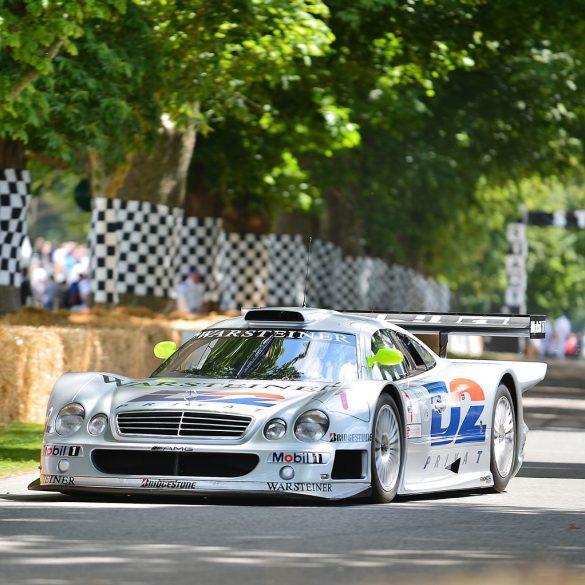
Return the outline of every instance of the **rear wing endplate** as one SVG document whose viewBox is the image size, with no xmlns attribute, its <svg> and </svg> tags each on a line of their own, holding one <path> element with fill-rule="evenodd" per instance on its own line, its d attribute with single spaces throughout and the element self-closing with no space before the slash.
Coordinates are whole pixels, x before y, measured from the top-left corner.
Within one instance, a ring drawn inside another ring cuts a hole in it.
<svg viewBox="0 0 585 585">
<path fill-rule="evenodd" d="M 535 339 L 541 339 L 545 337 L 545 327 L 546 315 L 483 314 L 461 313 L 444 313 L 422 312 L 417 313 L 405 312 L 365 312 L 343 311 L 358 316 L 374 318 L 394 324 L 415 334 L 439 334 L 439 352 L 442 358 L 446 356 L 447 340 L 449 334 L 512 337 L 521 337 Z"/>
</svg>

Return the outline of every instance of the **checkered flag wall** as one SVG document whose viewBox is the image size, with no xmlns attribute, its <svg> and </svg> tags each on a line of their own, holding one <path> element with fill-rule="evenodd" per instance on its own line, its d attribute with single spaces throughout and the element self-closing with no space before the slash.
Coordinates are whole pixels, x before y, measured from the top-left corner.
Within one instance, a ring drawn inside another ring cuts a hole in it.
<svg viewBox="0 0 585 585">
<path fill-rule="evenodd" d="M 266 306 L 268 301 L 268 267 L 269 257 L 265 240 L 266 236 L 250 234 L 225 233 L 222 239 L 221 252 L 220 287 L 221 288 L 220 307 L 223 310 L 238 309 L 243 306 Z"/>
<path fill-rule="evenodd" d="M 176 268 L 175 261 L 179 248 L 183 218 L 183 210 L 143 201 L 131 201 L 119 200 L 118 263 L 118 293 L 163 298 L 172 298 L 175 294 L 175 276 Z"/>
<path fill-rule="evenodd" d="M 0 169 L 0 285 L 15 287 L 19 287 L 21 283 L 21 267 L 20 262 L 22 245 L 27 233 L 27 226 L 26 219 L 28 206 L 30 198 L 30 175 L 27 170 L 11 169 Z"/>
<path fill-rule="evenodd" d="M 265 235 L 225 233 L 221 219 L 184 217 L 182 210 L 140 201 L 129 201 L 94 198 L 90 243 L 92 254 L 92 284 L 95 301 L 99 303 L 117 303 L 119 293 L 174 298 L 177 284 L 185 279 L 194 267 L 201 273 L 206 288 L 205 301 L 218 305 L 221 310 L 238 309 L 243 306 L 301 305 L 304 297 L 307 250 L 301 235 Z M 378 258 L 344 256 L 340 248 L 329 242 L 313 240 L 306 304 L 310 306 L 360 310 L 424 310 L 447 311 L 449 306 L 449 289 L 409 269 L 394 265 L 390 266 Z"/>
<path fill-rule="evenodd" d="M 120 199 L 94 198 L 92 202 L 92 214 L 89 241 L 90 254 L 91 284 L 94 303 L 101 303 L 116 304 L 118 300 L 117 284 L 118 280 L 118 234 L 120 224 L 118 214 Z"/>
<path fill-rule="evenodd" d="M 274 234 L 266 236 L 265 241 L 268 247 L 269 269 L 268 306 L 301 306 L 303 302 L 306 270 L 307 251 L 301 235 L 279 235 Z"/>
<path fill-rule="evenodd" d="M 185 217 L 181 228 L 180 241 L 177 257 L 176 270 L 177 284 L 186 280 L 191 270 L 195 269 L 201 274 L 203 283 L 205 288 L 204 301 L 215 304 L 219 303 L 219 299 L 221 264 L 221 254 L 223 222 L 218 218 L 207 218 Z"/>
</svg>

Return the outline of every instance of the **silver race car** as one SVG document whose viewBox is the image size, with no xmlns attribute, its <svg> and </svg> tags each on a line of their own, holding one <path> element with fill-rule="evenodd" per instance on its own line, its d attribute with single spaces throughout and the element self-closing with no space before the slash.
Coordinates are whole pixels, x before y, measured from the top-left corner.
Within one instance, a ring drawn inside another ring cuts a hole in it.
<svg viewBox="0 0 585 585">
<path fill-rule="evenodd" d="M 167 360 L 147 379 L 132 379 L 112 373 L 66 373 L 58 380 L 50 398 L 41 461 L 41 476 L 28 487 L 73 494 L 83 492 L 214 494 L 280 494 L 337 499 L 366 495 L 378 502 L 390 502 L 396 495 L 476 488 L 503 490 L 522 465 L 527 428 L 523 419 L 522 394 L 545 377 L 545 363 L 445 359 L 448 333 L 544 337 L 544 316 L 340 312 L 306 308 L 245 309 L 241 317 L 226 320 L 196 334 L 178 350 L 171 341 L 158 344 L 154 352 Z M 412 334 L 438 334 L 439 356 Z"/>
</svg>

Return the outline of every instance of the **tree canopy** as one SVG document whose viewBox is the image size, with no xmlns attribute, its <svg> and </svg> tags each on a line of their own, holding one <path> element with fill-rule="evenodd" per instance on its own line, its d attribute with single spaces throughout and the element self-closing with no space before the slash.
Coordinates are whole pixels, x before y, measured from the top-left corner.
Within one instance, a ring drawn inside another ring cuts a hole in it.
<svg viewBox="0 0 585 585">
<path fill-rule="evenodd" d="M 505 223 L 517 218 L 520 206 L 583 206 L 582 171 L 584 105 L 581 96 L 585 39 L 581 0 L 552 4 L 543 0 L 417 0 L 239 0 L 223 3 L 172 0 L 27 2 L 5 2 L 0 9 L 0 137 L 27 142 L 31 152 L 57 157 L 79 173 L 89 150 L 104 159 L 109 170 L 134 162 L 141 153 L 156 158 L 164 124 L 199 132 L 187 186 L 186 209 L 223 215 L 236 230 L 269 231 L 281 213 L 296 210 L 308 215 L 316 235 L 335 241 L 349 253 L 374 255 L 404 264 L 449 282 L 462 308 L 490 308 L 502 300 L 504 287 Z M 531 237 L 529 308 L 554 312 L 575 303 L 583 288 L 579 275 L 582 252 L 581 235 L 541 231 Z M 555 196 L 566 187 L 572 196 Z"/>
</svg>

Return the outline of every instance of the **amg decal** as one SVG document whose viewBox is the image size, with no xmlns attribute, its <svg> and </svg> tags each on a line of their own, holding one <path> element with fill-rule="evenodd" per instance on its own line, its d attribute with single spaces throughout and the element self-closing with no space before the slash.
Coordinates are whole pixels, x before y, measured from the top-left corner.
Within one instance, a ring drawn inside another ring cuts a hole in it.
<svg viewBox="0 0 585 585">
<path fill-rule="evenodd" d="M 196 489 L 197 483 L 193 481 L 168 480 L 156 479 L 142 478 L 140 487 L 144 488 L 171 489 L 184 489 L 191 490 Z"/>
<path fill-rule="evenodd" d="M 270 491 L 277 492 L 332 492 L 332 484 L 328 483 L 309 483 L 301 482 L 297 483 L 273 482 L 267 482 L 267 486 Z"/>
<path fill-rule="evenodd" d="M 194 450 L 193 447 L 183 446 L 154 446 L 150 449 L 153 451 L 163 451 L 167 452 L 172 451 L 186 452 L 190 452 Z"/>
</svg>

